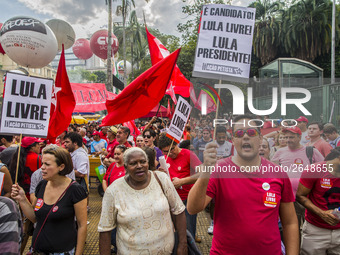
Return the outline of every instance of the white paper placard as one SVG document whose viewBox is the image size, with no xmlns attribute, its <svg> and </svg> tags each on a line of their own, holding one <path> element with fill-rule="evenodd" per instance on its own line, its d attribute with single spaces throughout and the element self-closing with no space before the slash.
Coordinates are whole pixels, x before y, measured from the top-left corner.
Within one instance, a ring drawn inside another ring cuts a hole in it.
<svg viewBox="0 0 340 255">
<path fill-rule="evenodd" d="M 212 4 L 208 5 L 204 5 L 202 10 L 199 34 L 196 50 L 193 77 L 200 77 L 242 82 L 247 82 L 249 77 L 253 35 L 255 19 L 255 9 L 221 4 Z"/>
<path fill-rule="evenodd" d="M 7 73 L 4 94 L 1 121 L 0 132 L 8 134 L 20 134 L 31 136 L 47 137 L 50 113 L 51 99 L 53 80 L 27 76 L 13 73 Z"/>
<path fill-rule="evenodd" d="M 178 144 L 180 142 L 183 133 L 192 108 L 189 103 L 180 96 L 178 102 L 176 106 L 175 112 L 171 120 L 170 126 L 167 130 L 167 135 L 171 137 L 172 139 L 173 137 Z"/>
</svg>

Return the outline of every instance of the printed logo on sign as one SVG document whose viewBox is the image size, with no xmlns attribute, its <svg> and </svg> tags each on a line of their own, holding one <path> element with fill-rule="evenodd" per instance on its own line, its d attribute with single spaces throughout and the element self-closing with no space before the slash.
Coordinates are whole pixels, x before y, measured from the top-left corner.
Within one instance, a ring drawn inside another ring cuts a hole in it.
<svg viewBox="0 0 340 255">
<path fill-rule="evenodd" d="M 58 210 L 58 206 L 55 206 L 52 211 L 55 212 L 59 211 Z"/>
<path fill-rule="evenodd" d="M 332 180 L 327 178 L 324 178 L 320 180 L 321 187 L 324 188 L 328 189 L 332 188 L 333 183 Z"/>
<path fill-rule="evenodd" d="M 277 198 L 275 193 L 273 192 L 266 192 L 263 197 L 263 201 L 265 206 L 268 207 L 274 208 L 276 207 L 278 202 L 277 203 Z"/>
<path fill-rule="evenodd" d="M 43 200 L 44 199 L 39 198 L 36 203 L 35 208 L 34 210 L 37 211 L 42 207 L 44 203 Z"/>
</svg>

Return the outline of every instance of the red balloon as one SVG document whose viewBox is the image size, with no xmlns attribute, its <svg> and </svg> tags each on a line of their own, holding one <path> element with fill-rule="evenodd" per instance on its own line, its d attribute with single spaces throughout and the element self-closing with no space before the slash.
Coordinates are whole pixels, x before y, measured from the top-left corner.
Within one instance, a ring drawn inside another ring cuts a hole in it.
<svg viewBox="0 0 340 255">
<path fill-rule="evenodd" d="M 92 57 L 93 54 L 90 47 L 90 43 L 89 40 L 81 38 L 82 39 L 77 39 L 72 48 L 74 55 L 78 58 L 84 60 L 86 60 Z"/>
<path fill-rule="evenodd" d="M 93 34 L 90 40 L 90 46 L 93 53 L 100 58 L 105 59 L 107 59 L 107 55 L 108 37 L 108 31 L 106 30 L 99 30 Z M 117 37 L 113 34 L 112 35 L 112 52 L 111 56 L 113 56 L 118 50 L 119 45 Z"/>
<path fill-rule="evenodd" d="M 4 55 L 5 55 L 5 51 L 3 49 L 1 45 L 1 42 L 0 44 L 0 53 Z M 3 23 L 0 23 L 0 30 L 2 27 Z"/>
</svg>

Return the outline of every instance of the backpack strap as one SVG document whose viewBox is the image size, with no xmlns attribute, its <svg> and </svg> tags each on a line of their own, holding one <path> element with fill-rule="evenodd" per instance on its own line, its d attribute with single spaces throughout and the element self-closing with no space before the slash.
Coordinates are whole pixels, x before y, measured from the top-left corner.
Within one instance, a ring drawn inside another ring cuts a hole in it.
<svg viewBox="0 0 340 255">
<path fill-rule="evenodd" d="M 310 164 L 313 164 L 313 154 L 314 146 L 306 146 L 306 153 L 307 157 L 309 160 Z"/>
</svg>

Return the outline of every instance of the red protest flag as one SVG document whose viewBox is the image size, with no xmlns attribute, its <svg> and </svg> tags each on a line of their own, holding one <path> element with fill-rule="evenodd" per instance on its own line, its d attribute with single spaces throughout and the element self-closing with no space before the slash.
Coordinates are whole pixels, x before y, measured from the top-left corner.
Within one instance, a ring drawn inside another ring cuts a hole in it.
<svg viewBox="0 0 340 255">
<path fill-rule="evenodd" d="M 128 127 L 130 130 L 130 135 L 131 135 L 136 139 L 137 136 L 141 134 L 141 133 L 138 129 L 135 124 L 135 121 L 133 120 L 131 121 L 125 122 L 121 125 Z"/>
<path fill-rule="evenodd" d="M 160 61 L 170 54 L 170 53 L 162 43 L 154 36 L 150 33 L 149 32 L 147 28 L 145 27 L 146 30 L 149 47 L 150 54 L 152 65 L 154 65 Z M 190 83 L 181 72 L 177 65 L 176 65 L 173 71 L 169 85 L 172 84 L 175 94 L 178 94 L 184 97 L 189 97 L 190 93 L 189 94 Z M 166 94 L 170 95 L 173 99 L 173 97 L 171 94 L 171 90 L 168 89 Z"/>
<path fill-rule="evenodd" d="M 62 51 L 59 62 L 54 88 L 53 87 L 52 99 L 50 115 L 50 119 L 47 138 L 52 142 L 64 131 L 66 130 L 70 123 L 72 119 L 72 114 L 76 104 L 75 100 L 68 77 L 66 70 L 64 50 L 64 45 Z"/>
<path fill-rule="evenodd" d="M 115 99 L 106 101 L 106 103 L 108 114 L 102 121 L 101 126 L 107 126 L 121 123 L 141 117 L 149 113 L 159 102 L 163 97 L 177 59 L 180 51 L 179 49 L 153 66 L 138 77 L 122 91 Z"/>
</svg>

